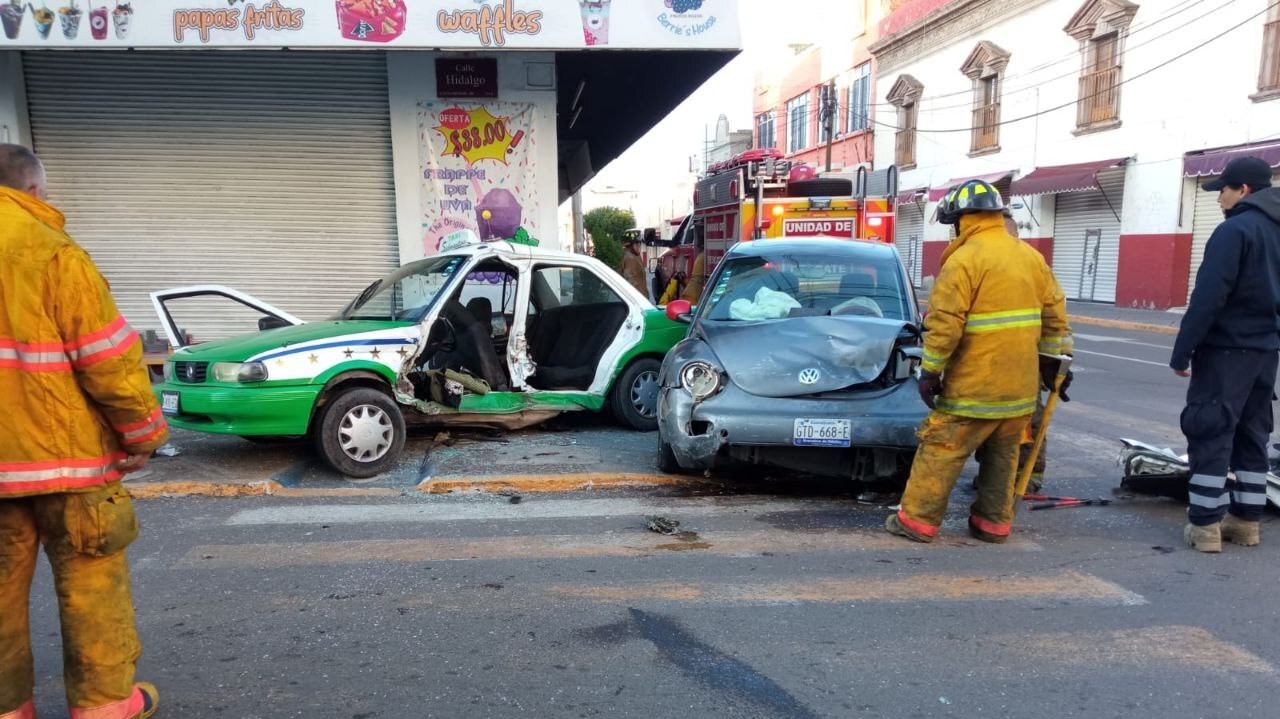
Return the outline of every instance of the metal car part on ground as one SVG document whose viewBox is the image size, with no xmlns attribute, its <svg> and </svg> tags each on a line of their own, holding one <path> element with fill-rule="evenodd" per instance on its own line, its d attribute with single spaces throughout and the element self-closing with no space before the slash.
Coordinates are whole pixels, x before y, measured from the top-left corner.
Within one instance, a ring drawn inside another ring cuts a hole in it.
<svg viewBox="0 0 1280 719">
<path fill-rule="evenodd" d="M 904 480 L 918 442 L 916 432 L 927 411 L 914 386 L 921 348 L 918 310 L 901 262 L 893 245 L 832 238 L 804 238 L 741 243 L 732 248 L 711 278 L 695 313 L 683 300 L 667 306 L 669 316 L 690 322 L 688 335 L 669 352 L 661 367 L 659 405 L 659 468 L 667 472 L 709 470 L 737 463 L 762 464 L 805 473 L 838 476 L 869 482 Z"/>
<path fill-rule="evenodd" d="M 407 265 L 370 285 L 332 320 L 303 323 L 272 306 L 223 287 L 180 288 L 153 293 L 153 300 L 171 342 L 180 348 L 166 361 L 164 381 L 155 388 L 172 425 L 192 430 L 249 437 L 310 435 L 324 460 L 341 473 L 355 477 L 375 476 L 393 464 L 404 445 L 406 425 L 417 424 L 521 428 L 569 411 L 610 409 L 621 422 L 644 432 L 657 428 L 657 380 L 661 359 L 686 330 L 595 258 L 505 242 L 466 245 Z M 261 331 L 189 346 L 170 305 L 173 301 L 213 294 L 262 311 Z"/>
<path fill-rule="evenodd" d="M 1191 473 L 1189 461 L 1185 455 L 1178 455 L 1168 448 L 1161 448 L 1132 439 L 1121 438 L 1122 449 L 1117 462 L 1124 469 L 1120 487 L 1123 490 L 1143 494 L 1162 496 L 1184 502 L 1188 502 Z M 1280 463 L 1280 458 L 1272 457 L 1271 470 L 1267 476 L 1267 501 L 1274 507 L 1280 508 L 1280 477 L 1275 473 Z"/>
</svg>

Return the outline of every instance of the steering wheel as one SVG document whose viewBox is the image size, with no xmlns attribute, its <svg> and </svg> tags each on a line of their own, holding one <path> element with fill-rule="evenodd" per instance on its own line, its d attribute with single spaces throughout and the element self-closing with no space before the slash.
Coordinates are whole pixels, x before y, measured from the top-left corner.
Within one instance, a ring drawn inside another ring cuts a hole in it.
<svg viewBox="0 0 1280 719">
<path fill-rule="evenodd" d="M 456 330 L 452 323 L 445 317 L 439 317 L 432 326 L 428 333 L 426 341 L 426 348 L 433 352 L 452 352 L 456 350 L 457 340 Z"/>
</svg>

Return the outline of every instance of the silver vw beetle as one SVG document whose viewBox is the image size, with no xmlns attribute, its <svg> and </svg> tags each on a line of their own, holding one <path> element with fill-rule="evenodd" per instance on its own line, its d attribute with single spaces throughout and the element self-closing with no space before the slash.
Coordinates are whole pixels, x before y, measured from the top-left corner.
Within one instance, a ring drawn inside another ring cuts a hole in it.
<svg viewBox="0 0 1280 719">
<path fill-rule="evenodd" d="M 873 482 L 905 478 L 917 444 L 916 431 L 927 411 L 912 380 L 916 376 L 922 345 L 919 313 L 896 248 L 880 243 L 822 238 L 747 241 L 731 247 L 711 277 L 696 309 L 677 301 L 667 307 L 668 316 L 691 324 L 686 337 L 668 353 L 661 368 L 659 397 L 660 469 L 669 472 L 712 469 L 736 462 L 770 465 L 791 470 Z"/>
</svg>

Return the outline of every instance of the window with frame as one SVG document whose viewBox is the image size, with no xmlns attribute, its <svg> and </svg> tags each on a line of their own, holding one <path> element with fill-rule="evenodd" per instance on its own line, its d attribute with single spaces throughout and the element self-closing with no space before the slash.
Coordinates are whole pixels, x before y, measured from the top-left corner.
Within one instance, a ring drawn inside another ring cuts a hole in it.
<svg viewBox="0 0 1280 719">
<path fill-rule="evenodd" d="M 757 148 L 776 148 L 775 121 L 774 112 L 771 110 L 760 114 L 756 117 L 757 127 Z"/>
<path fill-rule="evenodd" d="M 977 44 L 960 69 L 973 82 L 974 94 L 972 116 L 971 153 L 981 153 L 999 150 L 999 138 L 1002 74 L 1008 63 L 1010 54 L 998 46 L 983 40 Z"/>
<path fill-rule="evenodd" d="M 871 88 L 870 63 L 864 63 L 854 70 L 853 78 L 847 93 L 847 109 L 846 127 L 849 132 L 857 132 L 869 129 L 869 111 Z"/>
<path fill-rule="evenodd" d="M 1267 97 L 1261 97 L 1256 99 L 1266 99 L 1270 97 L 1280 97 L 1280 5 L 1272 4 L 1269 9 L 1264 26 L 1261 64 L 1258 87 L 1260 94 L 1266 93 Z"/>
<path fill-rule="evenodd" d="M 887 101 L 897 108 L 897 117 L 895 137 L 895 163 L 901 170 L 916 166 L 916 144 L 918 108 L 923 89 L 923 85 L 911 75 L 901 75 L 887 94 Z"/>
<path fill-rule="evenodd" d="M 1123 49 L 1129 26 L 1139 6 L 1126 0 L 1089 0 L 1076 13 L 1064 30 L 1081 43 L 1082 70 L 1078 81 L 1077 132 L 1111 128 L 1119 124 L 1120 91 L 1122 84 Z"/>
<path fill-rule="evenodd" d="M 805 93 L 787 102 L 786 106 L 788 122 L 787 132 L 788 136 L 788 142 L 787 149 L 790 154 L 804 150 L 809 146 L 808 133 L 810 109 L 810 91 Z"/>
</svg>

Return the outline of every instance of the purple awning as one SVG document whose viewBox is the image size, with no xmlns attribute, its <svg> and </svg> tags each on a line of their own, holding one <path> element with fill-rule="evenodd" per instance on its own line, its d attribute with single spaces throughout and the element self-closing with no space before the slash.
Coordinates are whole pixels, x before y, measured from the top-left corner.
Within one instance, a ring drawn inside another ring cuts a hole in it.
<svg viewBox="0 0 1280 719">
<path fill-rule="evenodd" d="M 1188 152 L 1184 157 L 1184 172 L 1186 176 L 1196 177 L 1221 174 L 1228 162 L 1239 157 L 1254 156 L 1261 158 L 1273 168 L 1280 168 L 1280 140 L 1272 140 L 1266 142 Z"/>
<path fill-rule="evenodd" d="M 1115 158 L 1106 160 L 1066 165 L 1042 167 L 1037 168 L 1024 177 L 1020 178 L 1012 183 L 1011 194 L 1024 196 L 1073 192 L 1098 189 L 1097 173 L 1102 170 L 1123 164 L 1128 158 Z"/>
<path fill-rule="evenodd" d="M 926 187 L 922 187 L 899 191 L 896 197 L 896 204 L 901 205 L 915 202 L 919 198 L 925 195 L 930 189 Z"/>
<path fill-rule="evenodd" d="M 981 180 L 993 184 L 1012 176 L 1013 170 L 977 175 L 970 175 L 951 179 L 944 185 L 932 188 L 929 192 L 929 200 L 935 202 L 941 199 L 950 189 L 950 188 L 970 180 Z"/>
</svg>

